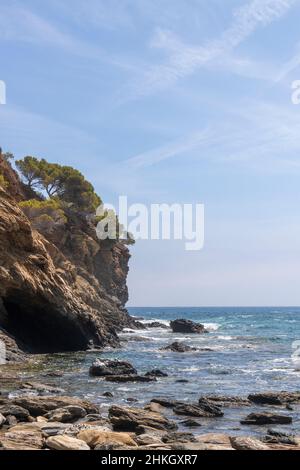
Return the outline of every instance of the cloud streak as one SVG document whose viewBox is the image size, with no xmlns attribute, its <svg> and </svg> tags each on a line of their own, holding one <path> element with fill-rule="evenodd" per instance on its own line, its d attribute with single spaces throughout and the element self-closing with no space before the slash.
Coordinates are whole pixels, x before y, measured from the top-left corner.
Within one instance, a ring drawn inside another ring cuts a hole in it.
<svg viewBox="0 0 300 470">
<path fill-rule="evenodd" d="M 293 5 L 299 0 L 254 0 L 241 7 L 234 10 L 232 24 L 223 33 L 219 38 L 202 46 L 192 46 L 185 43 L 170 31 L 162 30 L 158 30 L 151 42 L 150 47 L 164 50 L 168 55 L 167 63 L 154 66 L 149 69 L 144 73 L 141 83 L 135 83 L 135 89 L 132 94 L 136 97 L 150 94 L 165 88 L 173 84 L 178 80 L 188 76 L 196 72 L 199 68 L 216 60 L 225 55 L 230 53 L 260 27 L 264 27 L 279 19 L 290 10 Z"/>
</svg>

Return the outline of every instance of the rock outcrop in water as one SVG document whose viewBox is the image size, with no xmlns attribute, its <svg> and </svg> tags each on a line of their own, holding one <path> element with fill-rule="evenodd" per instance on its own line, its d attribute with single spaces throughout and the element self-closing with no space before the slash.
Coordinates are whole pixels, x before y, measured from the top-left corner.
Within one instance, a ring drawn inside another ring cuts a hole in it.
<svg viewBox="0 0 300 470">
<path fill-rule="evenodd" d="M 119 342 L 117 334 L 123 327 L 135 327 L 135 322 L 129 316 L 124 308 L 128 298 L 126 282 L 130 255 L 127 246 L 121 242 L 99 242 L 93 225 L 81 214 L 69 218 L 63 228 L 59 228 L 47 237 L 33 228 L 31 223 L 19 206 L 18 202 L 32 197 L 32 192 L 19 179 L 7 160 L 0 153 L 0 173 L 5 179 L 5 188 L 0 185 L 0 322 L 1 336 L 7 345 L 8 359 L 16 359 L 20 348 L 26 352 L 37 353 L 84 350 L 90 347 L 116 346 Z"/>
</svg>

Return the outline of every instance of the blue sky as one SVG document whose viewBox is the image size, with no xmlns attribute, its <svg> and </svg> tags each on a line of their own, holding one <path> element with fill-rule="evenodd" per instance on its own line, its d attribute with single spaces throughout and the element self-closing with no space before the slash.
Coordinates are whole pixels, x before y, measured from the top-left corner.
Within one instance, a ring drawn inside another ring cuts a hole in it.
<svg viewBox="0 0 300 470">
<path fill-rule="evenodd" d="M 77 167 L 91 180 L 104 201 L 115 203 L 119 195 L 127 194 L 130 202 L 153 203 L 205 203 L 206 238 L 202 252 L 185 252 L 183 242 L 143 241 L 134 247 L 129 279 L 130 305 L 172 306 L 229 305 L 300 305 L 300 222 L 299 218 L 300 188 L 300 107 L 291 103 L 291 83 L 300 79 L 300 0 L 110 0 L 0 0 L 0 77 L 7 85 L 7 104 L 0 107 L 0 145 L 20 157 L 30 154 Z"/>
</svg>

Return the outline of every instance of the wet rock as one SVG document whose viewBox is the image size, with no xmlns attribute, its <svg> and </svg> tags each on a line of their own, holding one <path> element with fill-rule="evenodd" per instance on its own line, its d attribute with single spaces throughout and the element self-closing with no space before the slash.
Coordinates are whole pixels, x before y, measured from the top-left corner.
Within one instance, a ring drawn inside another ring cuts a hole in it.
<svg viewBox="0 0 300 470">
<path fill-rule="evenodd" d="M 86 413 L 98 413 L 99 408 L 88 401 L 72 397 L 62 397 L 64 396 L 56 397 L 52 396 L 44 397 L 33 397 L 27 396 L 25 397 L 19 397 L 13 400 L 13 403 L 24 408 L 26 410 L 34 417 L 43 416 L 50 411 L 67 406 L 78 406 L 85 409 Z"/>
<path fill-rule="evenodd" d="M 21 406 L 16 405 L 13 403 L 7 400 L 3 400 L 2 405 L 0 399 L 0 412 L 3 416 L 7 418 L 7 417 L 11 416 L 15 417 L 17 421 L 28 421 L 30 414 L 26 408 Z"/>
<path fill-rule="evenodd" d="M 231 437 L 230 440 L 233 448 L 237 450 L 244 451 L 268 451 L 269 447 L 265 444 L 264 444 L 259 440 L 255 438 L 243 437 Z"/>
<path fill-rule="evenodd" d="M 291 424 L 292 422 L 292 418 L 288 416 L 269 413 L 251 413 L 251 414 L 247 416 L 244 420 L 241 421 L 241 424 L 246 425 L 257 425 L 278 424 Z"/>
<path fill-rule="evenodd" d="M 146 373 L 145 376 L 162 377 L 168 377 L 168 374 L 158 369 L 153 369 L 155 370 L 152 370 Z"/>
<path fill-rule="evenodd" d="M 51 422 L 72 423 L 80 419 L 80 418 L 84 418 L 87 414 L 84 408 L 78 406 L 74 406 L 70 405 L 72 406 L 67 406 L 62 408 L 58 408 L 49 412 L 44 416 Z"/>
<path fill-rule="evenodd" d="M 22 383 L 20 388 L 24 390 L 27 390 L 31 392 L 36 392 L 41 395 L 58 394 L 60 394 L 64 392 L 64 390 L 60 388 L 58 388 L 48 385 L 38 383 L 34 382 L 24 382 L 26 383 Z"/>
<path fill-rule="evenodd" d="M 117 406 L 112 406 L 109 410 L 109 418 L 114 430 L 132 431 L 135 432 L 139 428 L 147 427 L 160 430 L 176 430 L 177 427 L 176 424 L 170 421 L 165 417 L 158 413 L 136 408 L 124 408 Z"/>
<path fill-rule="evenodd" d="M 113 432 L 103 431 L 95 429 L 95 430 L 89 429 L 91 430 L 86 430 L 81 432 L 76 436 L 80 439 L 85 442 L 93 449 L 98 446 L 106 445 L 108 444 L 125 445 L 129 447 L 137 447 L 137 443 L 135 442 L 129 434 L 123 432 L 117 433 L 119 432 Z"/>
<path fill-rule="evenodd" d="M 193 434 L 189 433 L 179 432 L 172 432 L 162 437 L 162 442 L 168 444 L 180 443 L 197 442 L 197 441 Z"/>
<path fill-rule="evenodd" d="M 85 418 L 80 419 L 80 423 L 97 423 L 101 422 L 102 423 L 106 423 L 106 419 L 104 418 L 99 414 L 89 414 L 84 417 Z"/>
<path fill-rule="evenodd" d="M 47 423 L 41 423 L 40 428 L 45 438 L 55 436 L 62 433 L 68 429 L 69 425 L 65 423 L 54 422 L 51 422 Z"/>
<path fill-rule="evenodd" d="M 77 439 L 76 438 L 64 435 L 61 435 L 57 436 L 50 437 L 46 440 L 46 444 L 50 449 L 58 451 L 81 451 L 90 450 L 90 447 L 83 440 Z"/>
<path fill-rule="evenodd" d="M 169 329 L 169 326 L 166 325 L 162 323 L 158 322 L 151 322 L 147 323 L 144 323 L 144 325 L 148 328 L 154 328 Z"/>
<path fill-rule="evenodd" d="M 222 417 L 224 414 L 219 406 L 218 406 L 214 403 L 203 397 L 200 397 L 198 403 L 200 408 L 211 415 L 217 417 Z"/>
<path fill-rule="evenodd" d="M 248 399 L 252 402 L 257 404 L 276 405 L 283 405 L 293 403 L 300 403 L 300 392 L 287 392 L 270 392 L 254 394 L 249 395 Z"/>
<path fill-rule="evenodd" d="M 198 405 L 188 404 L 184 403 L 186 404 L 182 404 L 175 406 L 173 410 L 175 414 L 196 417 L 204 417 L 208 418 L 217 417 L 222 417 L 223 413 L 218 407 L 214 407 L 210 405 L 206 404 L 200 406 Z"/>
<path fill-rule="evenodd" d="M 173 408 L 178 405 L 185 404 L 185 402 L 178 401 L 176 400 L 170 399 L 163 397 L 156 397 L 151 400 L 151 403 L 156 403 L 163 407 L 168 408 Z"/>
<path fill-rule="evenodd" d="M 137 403 L 138 401 L 138 399 L 132 397 L 128 397 L 127 399 L 126 397 L 126 401 L 129 403 Z"/>
<path fill-rule="evenodd" d="M 111 392 L 106 392 L 101 396 L 108 398 L 113 398 L 114 396 L 115 395 Z"/>
<path fill-rule="evenodd" d="M 189 383 L 189 380 L 185 379 L 180 379 L 176 380 L 176 383 Z"/>
<path fill-rule="evenodd" d="M 90 375 L 99 377 L 110 376 L 135 375 L 137 371 L 129 362 L 113 360 L 108 360 L 102 361 L 98 359 L 91 366 L 89 371 Z"/>
<path fill-rule="evenodd" d="M 206 445 L 214 446 L 218 446 L 225 449 L 229 449 L 231 446 L 230 439 L 228 435 L 217 433 L 210 433 L 198 436 L 197 437 L 197 442 Z"/>
<path fill-rule="evenodd" d="M 4 434 L 0 435 L 0 449 L 7 450 L 38 450 L 42 449 L 44 442 L 43 443 L 42 433 L 39 431 L 30 431 L 9 431 Z"/>
<path fill-rule="evenodd" d="M 182 421 L 180 424 L 185 427 L 191 428 L 195 427 L 199 427 L 202 425 L 197 421 L 192 419 L 189 419 Z"/>
<path fill-rule="evenodd" d="M 144 434 L 133 437 L 139 446 L 147 446 L 151 445 L 158 446 L 162 445 L 162 440 L 157 436 L 150 434 Z"/>
<path fill-rule="evenodd" d="M 207 333 L 207 331 L 204 326 L 204 325 L 193 322 L 189 320 L 183 319 L 177 319 L 179 320 L 172 321 L 170 322 L 170 326 L 174 333 L 197 334 Z"/>
<path fill-rule="evenodd" d="M 268 432 L 267 436 L 264 437 L 263 441 L 268 444 L 281 444 L 297 446 L 298 442 L 296 438 L 295 440 L 295 435 L 290 433 L 286 433 L 285 431 L 278 429 L 269 429 Z"/>
<path fill-rule="evenodd" d="M 157 380 L 156 377 L 150 376 L 129 375 L 117 375 L 115 376 L 107 376 L 106 375 L 105 380 L 109 382 L 119 382 L 123 383 L 128 382 L 153 382 Z"/>
<path fill-rule="evenodd" d="M 169 351 L 181 353 L 197 351 L 197 348 L 191 347 L 183 343 L 177 342 L 172 343 L 172 344 L 160 349 L 160 350 L 165 351 Z"/>
<path fill-rule="evenodd" d="M 250 401 L 246 398 L 235 396 L 212 395 L 211 395 L 207 395 L 200 397 L 200 399 L 204 398 L 217 405 L 221 407 L 239 407 L 250 406 Z"/>
</svg>

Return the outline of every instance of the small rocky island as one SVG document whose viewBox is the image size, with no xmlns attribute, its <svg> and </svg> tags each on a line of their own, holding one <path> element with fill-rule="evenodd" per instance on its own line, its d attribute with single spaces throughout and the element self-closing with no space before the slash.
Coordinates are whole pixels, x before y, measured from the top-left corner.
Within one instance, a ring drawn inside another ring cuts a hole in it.
<svg viewBox="0 0 300 470">
<path fill-rule="evenodd" d="M 87 382 L 92 378 L 99 380 L 99 391 L 102 384 L 109 384 L 113 387 L 123 383 L 136 383 L 151 387 L 170 378 L 170 371 L 155 369 L 141 372 L 139 365 L 126 360 L 102 359 L 101 352 L 105 347 L 114 348 L 121 347 L 120 332 L 124 330 L 167 329 L 172 339 L 169 345 L 161 349 L 161 354 L 173 354 L 180 358 L 193 353 L 205 354 L 209 349 L 200 349 L 185 343 L 185 335 L 209 335 L 204 325 L 183 319 L 173 320 L 169 326 L 156 322 L 146 323 L 130 317 L 125 308 L 128 298 L 127 283 L 130 238 L 125 241 L 100 241 L 96 238 L 94 213 L 101 200 L 89 182 L 76 170 L 29 157 L 16 162 L 17 172 L 11 167 L 12 155 L 0 153 L 0 340 L 5 344 L 7 365 L 0 366 L 0 450 L 131 450 L 300 450 L 300 437 L 288 431 L 292 422 L 291 411 L 300 404 L 300 392 L 276 392 L 254 393 L 245 397 L 213 394 L 203 396 L 200 389 L 197 402 L 156 395 L 145 405 L 139 406 L 135 397 L 128 397 L 126 405 L 114 402 L 114 393 L 108 390 L 101 396 L 108 406 L 104 407 L 85 398 L 66 395 L 64 389 L 54 384 L 60 373 L 54 371 L 43 373 L 44 381 L 29 380 L 22 373 L 18 374 L 18 364 L 29 364 L 30 374 L 37 366 L 36 355 L 81 351 L 96 351 L 97 358 L 84 372 Z M 209 420 L 226 420 L 227 409 L 241 408 L 243 418 L 236 425 L 245 430 L 243 435 L 200 432 Z M 255 437 L 246 431 L 253 427 L 265 429 L 262 437 Z M 184 386 L 185 378 L 179 381 Z"/>
</svg>

